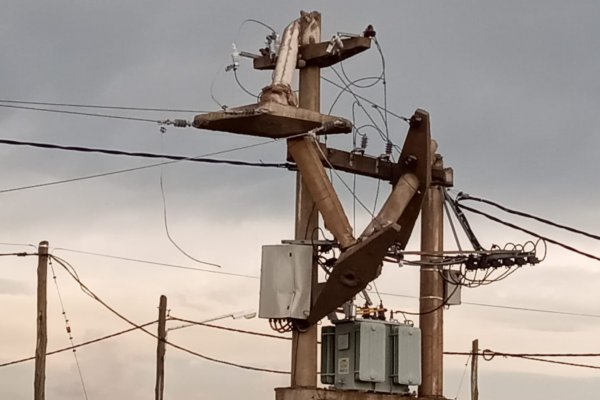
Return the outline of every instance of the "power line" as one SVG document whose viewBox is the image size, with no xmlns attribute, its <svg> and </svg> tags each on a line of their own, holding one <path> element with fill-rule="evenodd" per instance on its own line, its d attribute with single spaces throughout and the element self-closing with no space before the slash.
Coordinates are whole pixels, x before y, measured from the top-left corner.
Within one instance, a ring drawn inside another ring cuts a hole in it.
<svg viewBox="0 0 600 400">
<path fill-rule="evenodd" d="M 60 180 L 37 184 L 23 186 L 0 190 L 0 194 L 11 192 L 31 189 L 44 187 L 79 181 L 108 176 L 136 171 L 161 166 L 175 164 L 184 160 L 180 160 L 178 161 L 167 161 L 148 165 L 117 170 L 107 172 Z M 277 141 L 280 139 L 273 139 L 271 140 L 220 151 L 209 153 L 196 157 L 191 158 L 197 158 L 213 156 L 237 151 L 272 143 Z"/>
<path fill-rule="evenodd" d="M 57 279 L 55 271 L 53 267 L 52 259 L 50 257 L 49 264 L 51 269 L 52 275 L 57 292 L 59 301 L 61 307 L 62 313 L 64 320 L 67 334 L 72 347 L 74 346 L 71 327 L 65 310 L 63 301 L 61 293 L 59 288 Z M 85 399 L 87 400 L 88 398 L 87 392 L 83 376 L 80 365 L 75 348 L 73 348 L 73 354 L 80 381 Z"/>
<path fill-rule="evenodd" d="M 172 268 L 182 269 L 221 275 L 230 276 L 253 279 L 259 279 L 260 276 L 243 274 L 214 270 L 190 267 L 141 259 L 130 257 L 119 256 L 66 248 L 54 248 L 53 251 L 65 251 L 75 253 L 95 256 L 114 259 L 131 262 L 141 263 Z M 600 314 L 582 313 L 571 312 L 567 311 L 514 306 L 496 304 L 473 302 L 463 302 L 460 304 L 475 306 L 502 309 L 517 311 L 544 313 L 550 314 L 570 316 L 596 318 L 600 318 Z M 380 292 L 381 295 L 405 298 L 418 299 L 418 296 L 414 296 L 395 293 L 384 292 Z"/>
<path fill-rule="evenodd" d="M 548 242 L 559 246 L 565 249 L 576 253 L 595 260 L 600 262 L 600 257 L 582 251 L 558 241 L 549 238 L 534 232 L 492 216 L 491 215 L 481 211 L 464 205 L 458 204 L 459 207 L 466 210 L 483 216 L 493 221 L 509 227 L 523 232 Z"/>
<path fill-rule="evenodd" d="M 16 256 L 19 257 L 32 256 L 36 256 L 39 254 L 37 253 L 18 252 L 15 252 L 11 253 L 0 253 L 0 257 Z"/>
<path fill-rule="evenodd" d="M 100 298 L 83 283 L 79 278 L 73 267 L 66 261 L 53 255 L 49 255 L 60 264 L 75 281 L 79 284 L 81 289 L 88 295 L 112 313 L 124 321 L 141 330 L 148 335 L 158 340 L 162 340 L 156 335 L 135 323 L 113 308 Z M 247 370 L 251 370 L 261 372 L 265 372 L 277 374 L 289 374 L 291 372 L 257 367 L 240 364 L 214 358 L 206 356 L 192 350 L 188 349 L 166 340 L 164 340 L 165 343 L 175 348 L 192 355 L 196 356 L 205 360 Z"/>
<path fill-rule="evenodd" d="M 365 101 L 370 104 L 375 108 L 380 109 L 384 112 L 404 121 L 407 122 L 410 120 L 406 117 L 393 112 L 381 106 L 369 99 L 361 95 L 354 93 L 353 95 L 358 98 Z M 341 85 L 327 78 L 328 77 L 321 76 L 321 79 L 330 84 L 344 91 L 352 92 L 348 88 Z"/>
<path fill-rule="evenodd" d="M 565 311 L 544 309 L 523 307 L 502 305 L 486 303 L 468 302 L 463 302 L 460 304 L 467 305 L 485 307 L 503 309 L 511 310 L 515 311 L 534 312 L 552 314 L 560 315 L 581 317 L 600 318 L 600 314 L 577 313 Z M 383 295 L 394 297 L 406 298 L 415 299 L 419 299 L 419 296 L 415 296 L 400 294 L 385 292 L 379 292 Z"/>
<path fill-rule="evenodd" d="M 163 172 L 161 168 L 160 179 L 160 189 L 162 198 L 163 208 L 163 219 L 165 231 L 167 237 L 171 244 L 182 254 L 193 261 L 201 264 L 213 266 L 221 269 L 221 265 L 213 263 L 200 260 L 194 257 L 187 252 L 175 241 L 171 235 L 168 227 L 167 208 L 166 199 L 163 182 Z"/>
<path fill-rule="evenodd" d="M 46 356 L 48 356 L 79 348 L 85 346 L 96 343 L 119 336 L 136 330 L 141 329 L 154 324 L 159 321 L 151 321 L 153 322 L 148 322 L 135 327 L 130 328 L 114 333 L 74 345 L 49 352 L 46 353 Z M 3 367 L 14 365 L 33 360 L 36 358 L 33 356 L 0 364 L 0 368 Z"/>
<path fill-rule="evenodd" d="M 600 240 L 600 236 L 593 234 L 574 228 L 564 225 L 556 223 L 547 219 L 543 218 L 527 213 L 508 208 L 490 200 L 485 199 L 471 196 L 462 192 L 458 194 L 456 201 L 459 202 L 465 200 L 470 200 L 480 202 L 486 204 L 491 205 L 501 210 L 511 214 L 516 215 L 527 218 L 533 219 L 540 222 L 559 228 L 566 230 L 570 232 L 583 235 L 596 240 Z"/>
<path fill-rule="evenodd" d="M 177 161 L 190 161 L 204 163 L 259 167 L 278 168 L 292 169 L 296 166 L 291 163 L 276 163 L 250 162 L 235 160 L 227 160 L 207 158 L 173 155 L 161 154 L 142 152 L 132 152 L 120 150 L 74 146 L 67 146 L 49 143 L 30 142 L 5 139 L 0 139 L 0 144 L 22 146 L 69 151 L 115 155 L 144 158 L 165 159 Z"/>
<path fill-rule="evenodd" d="M 462 304 L 492 308 L 505 309 L 510 310 L 532 312 L 544 313 L 551 314 L 582 317 L 600 318 L 600 314 L 579 313 L 563 311 L 533 308 L 501 305 L 485 303 L 467 302 L 462 302 Z"/>
<path fill-rule="evenodd" d="M 238 333 L 270 338 L 282 340 L 286 340 L 288 341 L 293 339 L 288 337 L 251 331 L 232 328 L 200 322 L 171 316 L 170 319 L 176 321 L 184 322 L 185 323 L 203 326 L 210 328 L 222 330 Z"/>
<path fill-rule="evenodd" d="M 157 124 L 161 124 L 163 121 L 144 118 L 124 116 L 113 115 L 109 114 L 91 113 L 54 109 L 34 107 L 24 106 L 9 105 L 5 104 L 0 104 L 0 107 L 33 111 L 40 111 L 45 112 L 67 114 L 72 115 L 87 116 L 103 118 L 126 120 L 136 121 L 141 122 L 148 122 Z"/>
<path fill-rule="evenodd" d="M 497 355 L 506 358 L 516 358 L 540 362 L 564 365 L 569 366 L 596 369 L 600 369 L 600 366 L 562 361 L 544 359 L 538 357 L 600 357 L 600 354 L 596 353 L 551 353 L 547 354 L 533 353 L 530 354 L 526 353 L 511 353 L 497 352 L 487 349 L 474 354 L 473 352 L 444 352 L 444 355 L 474 355 L 482 358 L 487 361 L 492 361 Z"/>
<path fill-rule="evenodd" d="M 188 113 L 206 113 L 210 111 L 190 109 L 162 108 L 133 107 L 125 106 L 116 106 L 96 105 L 84 104 L 66 103 L 44 102 L 26 101 L 7 99 L 0 99 L 0 103 L 20 104 L 29 105 L 55 106 L 62 107 L 85 108 L 120 110 L 136 111 L 159 112 L 165 112 Z"/>
<path fill-rule="evenodd" d="M 62 248 L 53 248 L 53 251 L 65 251 L 75 253 L 119 260 L 131 262 L 140 263 L 171 268 L 190 270 L 215 274 L 238 277 L 255 279 L 259 279 L 258 276 L 234 273 L 215 270 L 193 267 L 179 265 L 154 261 L 134 258 L 112 255 L 98 253 L 72 249 Z"/>
</svg>

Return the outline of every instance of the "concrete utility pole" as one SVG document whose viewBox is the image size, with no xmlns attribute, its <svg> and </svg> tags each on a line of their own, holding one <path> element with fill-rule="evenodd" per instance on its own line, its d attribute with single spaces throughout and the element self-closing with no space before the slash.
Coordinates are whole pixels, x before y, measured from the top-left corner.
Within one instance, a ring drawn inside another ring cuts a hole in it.
<svg viewBox="0 0 600 400">
<path fill-rule="evenodd" d="M 316 387 L 317 383 L 317 325 L 313 325 L 305 332 L 293 331 L 292 342 L 292 350 L 291 387 Z M 300 172 L 296 173 L 296 201 L 295 240 L 310 240 L 318 226 L 318 213 L 315 202 L 302 179 Z M 315 66 L 300 68 L 299 77 L 299 108 L 320 112 L 320 68 Z M 321 16 L 317 11 L 309 14 L 303 14 L 300 20 L 300 45 L 320 42 L 321 30 Z M 312 264 L 312 298 L 316 299 L 315 291 L 317 286 L 318 268 L 317 263 Z"/>
<path fill-rule="evenodd" d="M 165 350 L 166 328 L 167 298 L 161 294 L 159 304 L 159 310 L 158 329 L 157 334 L 158 338 L 157 347 L 157 364 L 156 375 L 155 396 L 155 400 L 162 400 L 164 392 L 164 372 Z"/>
<path fill-rule="evenodd" d="M 443 398 L 443 319 L 444 283 L 441 268 L 432 263 L 442 257 L 425 254 L 421 259 L 426 262 L 430 260 L 431 264 L 421 267 L 420 280 L 420 313 L 419 324 L 422 334 L 422 382 L 419 388 L 419 396 L 429 398 Z M 434 180 L 426 194 L 422 209 L 421 246 L 421 251 L 425 253 L 441 253 L 443 249 L 443 216 L 444 188 L 438 184 Z M 442 160 L 440 156 L 434 163 L 434 169 L 443 169 Z"/>
<path fill-rule="evenodd" d="M 45 368 L 47 341 L 47 277 L 48 255 L 48 241 L 43 241 L 39 243 L 38 250 L 37 287 L 37 333 L 35 359 L 34 390 L 34 400 L 45 400 Z"/>
</svg>

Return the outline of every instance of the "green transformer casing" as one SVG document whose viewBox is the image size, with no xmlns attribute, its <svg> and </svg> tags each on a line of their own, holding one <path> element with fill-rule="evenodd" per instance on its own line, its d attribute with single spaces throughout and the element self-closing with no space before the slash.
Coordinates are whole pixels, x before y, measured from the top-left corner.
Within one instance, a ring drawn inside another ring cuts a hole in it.
<svg viewBox="0 0 600 400">
<path fill-rule="evenodd" d="M 343 390 L 360 390 L 385 393 L 409 393 L 410 387 L 421 383 L 421 334 L 419 329 L 407 324 L 397 322 L 361 319 L 335 321 L 333 326 L 322 327 L 321 350 L 321 382 Z"/>
</svg>

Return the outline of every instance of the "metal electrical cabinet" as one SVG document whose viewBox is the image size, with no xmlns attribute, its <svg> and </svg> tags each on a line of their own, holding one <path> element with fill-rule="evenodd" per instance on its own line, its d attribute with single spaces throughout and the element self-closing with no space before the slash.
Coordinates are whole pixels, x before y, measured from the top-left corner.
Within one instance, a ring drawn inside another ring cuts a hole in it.
<svg viewBox="0 0 600 400">
<path fill-rule="evenodd" d="M 285 318 L 306 319 L 310 311 L 313 250 L 312 245 L 301 245 L 283 244 L 281 245 L 266 245 L 262 247 L 262 256 L 260 284 L 259 318 Z"/>
<path fill-rule="evenodd" d="M 407 324 L 391 321 L 384 321 L 358 319 L 336 321 L 334 326 L 322 327 L 321 362 L 321 383 L 333 385 L 337 389 L 360 390 L 389 393 L 409 393 L 409 385 L 419 385 L 421 381 L 421 334 L 419 329 Z"/>
</svg>

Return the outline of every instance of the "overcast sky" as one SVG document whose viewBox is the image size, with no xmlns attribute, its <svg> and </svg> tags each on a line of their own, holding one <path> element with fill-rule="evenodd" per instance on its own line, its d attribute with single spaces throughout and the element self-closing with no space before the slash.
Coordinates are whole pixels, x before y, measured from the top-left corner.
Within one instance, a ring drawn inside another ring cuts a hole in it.
<svg viewBox="0 0 600 400">
<path fill-rule="evenodd" d="M 323 12 L 323 41 L 336 32 L 362 32 L 368 23 L 374 26 L 385 57 L 388 109 L 408 117 L 419 107 L 429 111 L 433 135 L 447 165 L 454 168 L 456 189 L 591 232 L 600 232 L 596 156 L 600 141 L 600 5 L 593 1 L 416 2 L 308 1 L 302 3 L 221 1 L 57 2 L 5 1 L 0 16 L 0 106 L 11 100 L 216 111 L 218 103 L 235 106 L 254 102 L 223 69 L 229 63 L 233 41 L 239 49 L 256 53 L 270 31 L 245 19 L 259 19 L 279 32 L 304 9 Z M 261 246 L 293 237 L 294 173 L 278 169 L 180 163 L 41 188 L 4 192 L 9 189 L 148 165 L 151 160 L 0 145 L 0 253 L 35 250 L 27 245 L 49 240 L 52 252 L 72 264 L 83 281 L 103 299 L 139 324 L 156 318 L 159 295 L 167 294 L 172 315 L 199 320 L 257 307 Z M 445 350 L 469 352 L 472 339 L 479 338 L 481 347 L 507 352 L 598 353 L 600 263 L 550 245 L 545 262 L 523 268 L 500 283 L 463 291 L 463 302 L 565 312 L 561 314 L 462 304 L 445 312 Z M 196 156 L 264 142 L 239 135 L 169 127 L 163 135 L 156 123 L 49 113 L 0 107 L 0 137 L 6 139 Z M 155 340 L 138 332 L 79 349 L 77 353 L 89 399 L 149 399 L 154 391 Z M 600 389 L 598 370 L 499 358 L 480 364 L 480 394 L 487 400 L 505 399 L 509 396 L 531 399 L 584 398 Z M 289 385 L 289 377 L 242 370 L 205 361 L 168 348 L 165 399 L 274 398 L 273 387 Z M 0 303 L 2 309 L 0 363 L 32 355 L 35 348 L 35 258 L 0 257 Z M 266 368 L 289 370 L 290 343 L 194 327 L 169 333 L 171 340 L 210 357 Z M 129 327 L 86 295 L 55 262 L 57 282 L 76 343 Z M 377 283 L 386 307 L 417 311 L 418 270 L 389 264 Z M 47 400 L 84 398 L 71 352 L 47 358 Z M 0 368 L 0 397 L 21 400 L 32 398 L 33 362 Z M 168 240 L 162 218 L 165 202 L 171 236 L 192 257 L 223 266 L 219 271 L 252 276 L 242 277 L 171 268 L 80 254 L 76 250 L 214 270 L 184 257 Z M 469 214 L 474 229 L 483 245 L 525 242 L 533 238 Z M 445 397 L 468 399 L 468 376 L 461 385 L 466 357 L 445 357 Z M 49 350 L 69 345 L 56 288 L 49 280 Z M 250 161 L 283 162 L 286 144 L 275 142 L 217 156 Z M 350 79 L 380 75 L 383 66 L 375 48 L 343 63 Z M 491 211 L 496 215 L 597 255 L 594 241 Z M 271 74 L 252 70 L 250 61 L 242 58 L 238 75 L 245 88 L 255 94 L 268 83 Z M 82 110 L 157 120 L 178 118 L 193 119 L 194 113 Z M 357 196 L 371 207 L 376 199 L 377 181 L 358 178 Z M 270 333 L 264 320 L 225 320 L 223 325 Z M 390 115 L 389 130 L 393 142 L 402 144 L 408 125 Z M 351 119 L 353 98 L 343 94 L 332 113 Z M 339 89 L 322 82 L 322 111 L 327 113 Z M 337 177 L 333 182 L 352 221 L 353 200 Z M 368 154 L 380 155 L 386 146 L 375 132 L 369 130 Z M 382 85 L 356 92 L 383 106 Z M 348 135 L 331 140 L 338 149 L 351 150 L 353 137 Z M 368 213 L 357 207 L 356 230 L 361 232 L 368 221 Z M 593 357 L 564 360 L 600 365 Z M 358 110 L 355 124 L 364 125 L 370 120 Z M 446 236 L 447 249 L 457 249 L 448 228 Z M 418 249 L 418 227 L 408 248 Z M 322 76 L 340 82 L 333 71 L 325 69 Z M 378 203 L 390 189 L 382 182 Z M 160 194 L 162 173 L 166 203 Z M 377 111 L 366 107 L 379 122 Z"/>
</svg>

